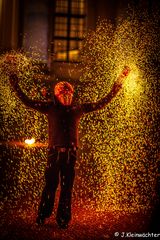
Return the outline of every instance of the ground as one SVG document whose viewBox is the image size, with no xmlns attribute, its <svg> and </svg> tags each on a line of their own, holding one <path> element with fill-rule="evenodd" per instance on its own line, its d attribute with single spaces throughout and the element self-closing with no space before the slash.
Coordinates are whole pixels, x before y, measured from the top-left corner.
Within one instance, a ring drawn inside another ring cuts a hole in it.
<svg viewBox="0 0 160 240">
<path fill-rule="evenodd" d="M 36 217 L 36 210 L 33 208 L 28 208 L 22 207 L 19 209 L 3 209 L 1 213 L 1 222 L 2 222 L 0 230 L 1 239 L 4 240 L 70 240 L 97 240 L 114 239 L 118 239 L 122 238 L 123 231 L 125 234 L 136 233 L 146 233 L 150 231 L 148 231 L 149 217 L 149 213 L 126 213 L 122 211 L 118 211 L 108 210 L 100 212 L 95 211 L 86 206 L 84 208 L 80 208 L 73 204 L 72 213 L 72 220 L 68 229 L 64 230 L 59 229 L 55 221 L 54 217 L 54 213 L 50 218 L 46 220 L 45 225 L 41 226 L 37 226 L 35 223 Z M 130 237 L 126 235 L 127 239 L 140 239 L 142 238 Z"/>
</svg>

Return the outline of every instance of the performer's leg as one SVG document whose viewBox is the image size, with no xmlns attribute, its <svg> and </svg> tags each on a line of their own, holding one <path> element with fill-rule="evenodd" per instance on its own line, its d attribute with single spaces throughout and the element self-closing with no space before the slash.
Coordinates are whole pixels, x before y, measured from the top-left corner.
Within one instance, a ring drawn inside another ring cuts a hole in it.
<svg viewBox="0 0 160 240">
<path fill-rule="evenodd" d="M 76 151 L 74 151 L 72 150 L 71 152 L 65 153 L 64 158 L 61 162 L 60 172 L 61 178 L 61 190 L 58 208 L 57 212 L 57 216 L 56 218 L 57 222 L 60 227 L 65 228 L 67 227 L 69 222 L 71 219 L 71 203 L 72 191 L 75 174 L 74 165 L 75 167 L 76 155 Z"/>
<path fill-rule="evenodd" d="M 37 223 L 43 223 L 45 219 L 45 218 L 49 217 L 52 213 L 54 205 L 54 202 L 56 190 L 59 182 L 59 170 L 60 166 L 59 159 L 59 155 L 58 151 L 52 150 L 50 150 L 48 156 L 48 161 L 47 166 L 45 172 L 45 186 L 43 190 L 40 204 L 38 214 Z"/>
</svg>

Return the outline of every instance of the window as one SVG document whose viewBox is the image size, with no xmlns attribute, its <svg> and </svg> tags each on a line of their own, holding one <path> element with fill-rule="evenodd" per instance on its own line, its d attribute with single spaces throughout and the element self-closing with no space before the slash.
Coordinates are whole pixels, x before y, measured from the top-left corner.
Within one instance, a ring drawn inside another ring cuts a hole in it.
<svg viewBox="0 0 160 240">
<path fill-rule="evenodd" d="M 52 47 L 51 47 L 53 55 L 53 60 L 56 61 L 71 61 L 75 62 L 79 61 L 79 52 L 82 46 L 82 42 L 85 29 L 86 15 L 86 1 L 84 0 L 56 0 L 55 3 L 55 8 L 53 13 L 54 17 L 53 22 L 53 27 L 52 42 Z"/>
</svg>

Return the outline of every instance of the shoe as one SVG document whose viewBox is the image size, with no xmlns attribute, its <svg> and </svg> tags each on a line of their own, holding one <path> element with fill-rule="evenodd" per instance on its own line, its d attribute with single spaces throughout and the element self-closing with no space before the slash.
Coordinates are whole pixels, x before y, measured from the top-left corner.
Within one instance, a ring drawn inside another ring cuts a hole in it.
<svg viewBox="0 0 160 240">
<path fill-rule="evenodd" d="M 45 220 L 45 218 L 39 217 L 37 217 L 36 222 L 37 226 L 38 224 L 39 226 L 44 224 Z"/>
</svg>

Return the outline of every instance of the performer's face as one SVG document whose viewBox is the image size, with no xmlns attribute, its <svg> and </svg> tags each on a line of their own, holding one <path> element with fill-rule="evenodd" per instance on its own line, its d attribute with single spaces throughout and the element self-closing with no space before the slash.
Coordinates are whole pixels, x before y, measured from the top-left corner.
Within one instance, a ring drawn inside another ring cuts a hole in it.
<svg viewBox="0 0 160 240">
<path fill-rule="evenodd" d="M 74 90 L 72 85 L 70 83 L 66 82 L 60 82 L 57 84 L 56 85 L 54 89 L 54 93 L 59 102 L 64 105 L 67 106 L 72 104 Z"/>
<path fill-rule="evenodd" d="M 67 90 L 60 92 L 59 95 L 56 96 L 60 103 L 66 106 L 73 104 L 72 103 L 73 97 L 73 93 L 70 91 L 65 91 Z"/>
</svg>

